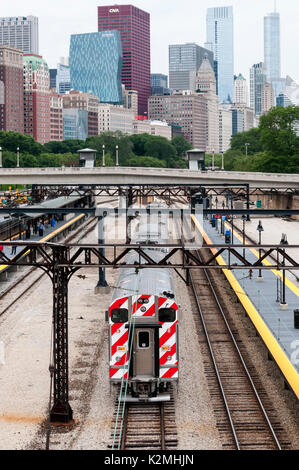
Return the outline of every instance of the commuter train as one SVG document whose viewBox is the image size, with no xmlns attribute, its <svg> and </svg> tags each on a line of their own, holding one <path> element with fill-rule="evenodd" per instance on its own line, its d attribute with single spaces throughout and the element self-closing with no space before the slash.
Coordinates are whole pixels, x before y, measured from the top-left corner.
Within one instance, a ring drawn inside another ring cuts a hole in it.
<svg viewBox="0 0 299 470">
<path fill-rule="evenodd" d="M 153 268 L 139 269 L 128 267 L 121 270 L 107 316 L 109 323 L 109 352 L 110 382 L 119 385 L 122 381 L 128 384 L 128 396 L 125 401 L 139 401 L 148 402 L 169 400 L 170 385 L 178 381 L 179 369 L 178 333 L 179 329 L 179 309 L 175 299 L 174 283 L 171 269 Z M 150 257 L 156 261 L 162 260 L 168 253 L 168 248 L 157 248 L 156 244 L 167 244 L 168 238 L 168 227 L 161 217 L 157 223 L 150 224 L 139 222 L 132 238 L 132 244 L 147 244 L 145 251 Z M 126 264 L 133 266 L 139 259 L 138 254 L 131 252 L 126 256 Z M 154 205 L 155 210 L 160 206 Z"/>
</svg>

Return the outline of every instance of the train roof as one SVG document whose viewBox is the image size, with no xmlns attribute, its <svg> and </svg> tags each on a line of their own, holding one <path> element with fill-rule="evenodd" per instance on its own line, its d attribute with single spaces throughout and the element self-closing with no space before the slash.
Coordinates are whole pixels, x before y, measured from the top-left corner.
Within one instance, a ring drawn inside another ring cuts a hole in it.
<svg viewBox="0 0 299 470">
<path fill-rule="evenodd" d="M 31 205 L 30 208 L 39 209 L 47 209 L 51 208 L 56 209 L 62 208 L 67 205 L 71 203 L 75 203 L 76 202 L 82 198 L 83 197 L 79 195 L 75 195 L 73 196 L 64 196 L 53 199 L 46 200 L 39 204 Z M 28 216 L 32 216 L 32 214 L 26 213 L 26 207 L 24 207 L 24 214 Z M 34 214 L 35 218 L 43 215 L 43 211 L 39 214 Z"/>
<path fill-rule="evenodd" d="M 113 295 L 113 301 L 117 300 L 117 299 L 134 295 L 148 295 L 163 296 L 164 291 L 174 295 L 174 287 L 171 269 L 163 268 L 149 268 L 136 270 L 135 268 L 122 269 L 116 284 Z M 145 251 L 151 258 L 157 261 L 166 255 L 168 250 L 166 249 L 161 250 L 153 247 L 149 247 Z M 137 253 L 130 253 L 126 258 L 126 264 L 134 264 L 139 258 Z"/>
</svg>

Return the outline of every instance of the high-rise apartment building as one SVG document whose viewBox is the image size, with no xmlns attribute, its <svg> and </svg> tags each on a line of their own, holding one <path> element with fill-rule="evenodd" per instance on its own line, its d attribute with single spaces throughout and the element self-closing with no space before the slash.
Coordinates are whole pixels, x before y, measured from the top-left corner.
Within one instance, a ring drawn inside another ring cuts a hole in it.
<svg viewBox="0 0 299 470">
<path fill-rule="evenodd" d="M 71 88 L 80 91 L 97 95 L 100 101 L 113 104 L 122 104 L 121 74 L 122 68 L 122 48 L 120 31 L 108 31 L 97 33 L 77 34 L 71 36 L 69 63 L 70 67 Z"/>
<path fill-rule="evenodd" d="M 206 55 L 196 75 L 196 88 L 197 92 L 204 96 L 207 101 L 207 124 L 206 128 L 207 132 L 206 137 L 206 151 L 219 153 L 219 100 L 216 91 L 216 80 L 214 71 Z"/>
<path fill-rule="evenodd" d="M 188 44 L 169 45 L 169 88 L 175 90 L 188 90 L 195 91 L 195 82 L 196 74 L 200 67 L 205 56 L 207 55 L 212 67 L 214 67 L 214 57 L 212 52 L 194 43 L 186 43 Z"/>
<path fill-rule="evenodd" d="M 62 95 L 63 99 L 63 109 L 81 109 L 87 111 L 87 136 L 89 137 L 98 135 L 98 112 L 99 100 L 97 96 L 90 93 L 83 93 L 79 91 L 75 90 L 71 90 L 69 93 Z"/>
<path fill-rule="evenodd" d="M 265 64 L 261 62 L 262 63 L 254 64 L 250 71 L 250 106 L 254 111 L 256 115 L 260 116 L 262 113 L 262 90 L 264 85 L 267 81 L 267 77 Z"/>
<path fill-rule="evenodd" d="M 64 133 L 63 110 L 63 99 L 61 95 L 51 92 L 50 97 L 50 141 L 64 141 Z"/>
<path fill-rule="evenodd" d="M 146 12 L 132 5 L 114 5 L 110 6 L 102 6 L 98 7 L 98 31 L 116 30 L 120 32 L 122 44 L 123 52 L 122 83 L 126 86 L 126 90 L 136 90 L 138 93 L 138 112 L 141 116 L 147 113 L 147 101 L 151 91 L 150 76 L 150 15 Z"/>
<path fill-rule="evenodd" d="M 234 87 L 234 103 L 237 104 L 242 104 L 247 106 L 248 104 L 248 91 L 247 80 L 242 76 L 244 75 L 240 74 L 235 78 Z"/>
<path fill-rule="evenodd" d="M 232 111 L 228 105 L 221 105 L 219 108 L 219 152 L 225 152 L 229 150 L 231 141 L 232 133 Z"/>
<path fill-rule="evenodd" d="M 38 18 L 34 16 L 22 17 L 0 17 L 0 45 L 7 45 L 22 50 L 26 54 L 39 54 L 39 35 Z"/>
<path fill-rule="evenodd" d="M 23 71 L 23 52 L 8 46 L 0 46 L 0 130 L 24 133 L 24 94 Z"/>
<path fill-rule="evenodd" d="M 275 99 L 272 84 L 267 82 L 263 85 L 262 90 L 262 114 L 265 114 L 270 111 L 271 108 L 274 107 Z"/>
<path fill-rule="evenodd" d="M 179 92 L 168 96 L 151 96 L 149 99 L 149 119 L 153 120 L 166 121 L 169 125 L 181 126 L 183 136 L 192 144 L 194 148 L 198 148 L 202 150 L 206 150 L 207 132 L 207 99 L 202 95 L 189 92 Z"/>
<path fill-rule="evenodd" d="M 50 85 L 49 70 L 47 63 L 41 56 L 35 55 L 24 55 L 24 133 L 30 135 L 37 141 L 42 144 L 50 141 L 50 101 L 49 90 Z"/>
<path fill-rule="evenodd" d="M 234 32 L 233 9 L 232 5 L 227 7 L 208 8 L 207 13 L 207 42 L 204 46 L 214 53 L 215 67 L 217 74 L 218 93 L 221 104 L 222 103 L 233 100 L 234 90 Z"/>
</svg>

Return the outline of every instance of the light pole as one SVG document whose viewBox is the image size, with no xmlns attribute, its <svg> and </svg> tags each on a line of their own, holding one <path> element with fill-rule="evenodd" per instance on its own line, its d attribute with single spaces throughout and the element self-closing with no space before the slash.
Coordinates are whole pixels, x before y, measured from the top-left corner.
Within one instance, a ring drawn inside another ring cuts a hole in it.
<svg viewBox="0 0 299 470">
<path fill-rule="evenodd" d="M 282 310 L 286 310 L 288 309 L 288 305 L 286 301 L 286 272 L 287 271 L 283 270 L 283 276 L 282 295 L 282 300 L 280 305 L 280 309 Z M 288 245 L 287 236 L 286 234 L 282 234 L 282 237 L 280 243 L 281 245 L 286 246 Z M 284 255 L 282 265 L 283 263 L 283 267 L 285 267 L 285 257 Z M 285 253 L 285 249 L 283 249 L 284 254 Z"/>
<path fill-rule="evenodd" d="M 103 151 L 103 157 L 102 166 L 105 167 L 105 146 L 104 143 L 102 147 Z"/>
<path fill-rule="evenodd" d="M 215 169 L 215 151 L 213 148 L 212 157 L 212 171 L 216 170 Z"/>
<path fill-rule="evenodd" d="M 20 166 L 20 150 L 18 146 L 17 148 L 17 168 L 21 167 Z"/>
<path fill-rule="evenodd" d="M 221 152 L 222 156 L 222 171 L 224 171 L 224 152 L 223 151 Z"/>
<path fill-rule="evenodd" d="M 0 168 L 2 168 L 2 147 L 0 147 Z"/>
<path fill-rule="evenodd" d="M 246 158 L 248 155 L 248 146 L 250 146 L 250 143 L 245 143 L 246 151 Z"/>
<path fill-rule="evenodd" d="M 116 166 L 119 166 L 119 147 L 120 146 L 116 145 Z"/>
<path fill-rule="evenodd" d="M 246 215 L 242 215 L 243 227 L 243 244 L 244 248 L 243 249 L 243 258 L 246 259 L 245 256 L 246 256 L 245 243 L 245 231 L 246 219 L 247 219 Z"/>
<path fill-rule="evenodd" d="M 258 224 L 257 230 L 259 233 L 259 244 L 261 247 L 261 235 L 264 230 L 261 221 L 259 221 L 259 226 Z M 257 282 L 263 282 L 262 271 L 263 270 L 259 269 L 259 275 L 257 279 Z M 259 248 L 259 260 L 261 260 L 261 248 Z"/>
</svg>

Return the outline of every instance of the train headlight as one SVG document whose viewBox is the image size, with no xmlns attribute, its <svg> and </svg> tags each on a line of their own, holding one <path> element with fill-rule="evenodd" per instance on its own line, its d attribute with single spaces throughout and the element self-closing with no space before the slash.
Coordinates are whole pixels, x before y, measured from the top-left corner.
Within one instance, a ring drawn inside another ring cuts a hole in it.
<svg viewBox="0 0 299 470">
<path fill-rule="evenodd" d="M 162 350 L 165 351 L 170 351 L 170 346 L 164 345 L 163 347 L 162 345 Z"/>
</svg>

